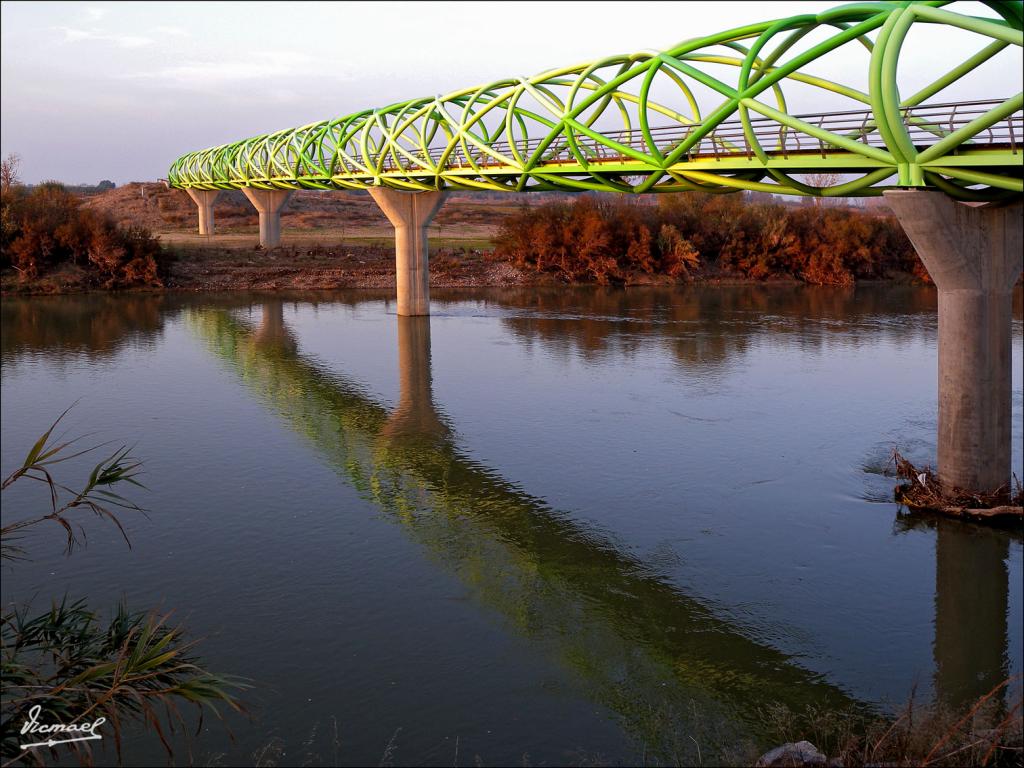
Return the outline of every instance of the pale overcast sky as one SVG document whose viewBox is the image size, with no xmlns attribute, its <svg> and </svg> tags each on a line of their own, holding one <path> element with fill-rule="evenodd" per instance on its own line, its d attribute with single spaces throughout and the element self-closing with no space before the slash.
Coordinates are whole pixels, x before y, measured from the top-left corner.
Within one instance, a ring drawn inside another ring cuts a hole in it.
<svg viewBox="0 0 1024 768">
<path fill-rule="evenodd" d="M 838 2 L 757 2 L 330 3 L 2 2 L 2 99 L 0 103 L 0 153 L 17 152 L 22 158 L 22 177 L 29 183 L 54 178 L 73 183 L 111 179 L 118 183 L 164 177 L 171 162 L 182 153 L 268 131 L 296 126 L 418 96 L 434 95 L 510 76 L 526 75 L 617 53 L 667 48 L 682 40 L 757 21 L 823 10 Z M 982 46 L 978 38 L 923 45 L 914 61 L 922 84 Z M 967 98 L 1010 96 L 1022 89 L 1018 49 L 1014 65 L 1003 58 L 979 88 L 973 84 Z M 866 78 L 865 59 L 837 59 L 835 75 L 862 86 Z M 991 16 L 985 7 L 959 3 L 953 9 Z"/>
</svg>

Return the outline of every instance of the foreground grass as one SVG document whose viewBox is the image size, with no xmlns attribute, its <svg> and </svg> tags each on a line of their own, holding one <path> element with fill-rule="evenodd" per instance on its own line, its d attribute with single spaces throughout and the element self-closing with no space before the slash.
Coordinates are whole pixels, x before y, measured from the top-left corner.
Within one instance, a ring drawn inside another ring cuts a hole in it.
<svg viewBox="0 0 1024 768">
<path fill-rule="evenodd" d="M 953 708 L 936 703 L 920 704 L 912 695 L 899 712 L 890 716 L 873 716 L 858 712 L 808 708 L 798 712 L 776 704 L 764 707 L 751 729 L 761 734 L 756 743 L 748 741 L 724 742 L 725 732 L 701 721 L 700 711 L 687 713 L 685 724 L 677 713 L 665 713 L 666 727 L 657 744 L 639 743 L 633 755 L 613 757 L 578 747 L 564 749 L 558 757 L 536 760 L 526 748 L 512 761 L 517 765 L 618 766 L 757 766 L 761 756 L 781 744 L 809 741 L 826 757 L 828 765 L 855 768 L 866 766 L 991 766 L 997 768 L 1022 765 L 1024 754 L 1020 697 L 1007 701 L 1007 689 L 1020 683 L 1019 677 L 1006 680 L 969 706 Z M 313 724 L 308 734 L 296 735 L 293 739 L 271 738 L 249 755 L 248 762 L 260 768 L 290 765 L 327 766 L 353 763 L 354 756 L 347 754 L 343 728 L 335 718 Z M 425 756 L 413 754 L 403 746 L 403 728 L 397 727 L 371 762 L 381 766 L 414 765 L 427 761 Z M 446 737 L 452 766 L 508 765 L 471 749 L 458 735 Z M 229 765 L 225 753 L 209 755 L 204 764 L 211 766 Z M 432 765 L 450 761 L 434 752 L 428 760 Z M 705 734 L 719 731 L 713 739 Z"/>
<path fill-rule="evenodd" d="M 912 696 L 897 715 L 889 717 L 866 717 L 846 713 L 810 709 L 799 713 L 771 706 L 764 711 L 765 723 L 776 736 L 778 743 L 808 740 L 830 759 L 845 766 L 1020 766 L 1024 757 L 1024 735 L 1022 731 L 1022 701 L 1019 689 L 1020 676 L 1005 680 L 969 706 L 957 708 L 934 702 L 922 705 Z M 1016 685 L 1018 689 L 1012 701 L 1007 699 L 1006 692 Z"/>
</svg>

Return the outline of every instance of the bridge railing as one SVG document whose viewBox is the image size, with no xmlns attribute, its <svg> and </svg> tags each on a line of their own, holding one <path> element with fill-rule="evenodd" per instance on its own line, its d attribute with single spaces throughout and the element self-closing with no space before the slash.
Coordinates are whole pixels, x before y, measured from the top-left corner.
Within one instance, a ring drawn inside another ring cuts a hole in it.
<svg viewBox="0 0 1024 768">
<path fill-rule="evenodd" d="M 751 159 L 756 153 L 751 136 L 765 153 L 778 156 L 818 154 L 823 158 L 839 149 L 827 141 L 782 124 L 771 118 L 756 116 L 748 119 L 749 131 L 741 120 L 723 122 L 692 146 L 686 155 L 687 160 L 744 156 Z M 996 99 L 965 102 L 922 105 L 901 110 L 911 140 L 918 149 L 931 145 L 983 115 L 1003 100 Z M 539 138 L 517 142 L 513 145 L 506 141 L 488 143 L 489 153 L 465 139 L 450 151 L 447 145 L 408 154 L 433 169 L 445 158 L 444 170 L 516 166 L 516 153 L 522 158 L 532 157 L 544 140 Z M 874 147 L 885 148 L 885 142 L 878 130 L 871 109 L 797 115 L 797 119 L 818 129 Z M 624 152 L 584 136 L 576 136 L 572 143 L 564 135 L 547 146 L 540 158 L 543 165 L 579 164 L 581 156 L 588 164 L 625 162 L 632 159 Z M 648 130 L 654 147 L 641 129 L 602 132 L 603 136 L 620 146 L 647 153 L 653 148 L 666 156 L 703 126 L 698 122 L 687 125 L 653 127 Z M 985 147 L 1008 149 L 1014 154 L 1019 153 L 1024 132 L 1024 113 L 1017 112 L 989 127 L 967 144 L 968 148 Z M 410 172 L 408 156 L 397 157 L 394 150 L 361 156 L 368 164 L 384 172 Z M 331 174 L 362 175 L 364 169 L 345 163 L 339 158 L 337 167 L 331 167 Z M 334 165 L 333 159 L 323 158 L 325 165 Z"/>
</svg>

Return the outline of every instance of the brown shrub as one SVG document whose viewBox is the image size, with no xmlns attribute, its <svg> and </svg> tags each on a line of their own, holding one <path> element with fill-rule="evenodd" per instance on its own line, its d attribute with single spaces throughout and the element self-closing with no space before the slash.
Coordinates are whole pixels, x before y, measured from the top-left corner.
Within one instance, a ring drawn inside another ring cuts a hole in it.
<svg viewBox="0 0 1024 768">
<path fill-rule="evenodd" d="M 22 187 L 13 187 L 2 195 L 0 202 L 3 225 L 1 246 L 3 266 L 13 266 L 23 280 L 34 280 L 64 265 L 73 265 L 84 270 L 92 284 L 108 288 L 162 285 L 158 274 L 162 250 L 158 241 L 146 229 L 139 227 L 119 228 L 109 215 L 80 207 L 78 198 L 58 183 L 48 182 L 29 190 Z"/>
<path fill-rule="evenodd" d="M 756 279 L 793 278 L 815 284 L 842 285 L 904 272 L 925 280 L 927 274 L 897 222 L 891 217 L 872 216 L 857 210 L 817 206 L 793 207 L 780 204 L 746 202 L 742 196 L 683 193 L 661 196 L 657 207 L 636 205 L 617 197 L 580 196 L 572 203 L 556 202 L 531 208 L 524 207 L 505 221 L 496 239 L 496 254 L 521 268 L 551 273 L 565 281 L 590 281 L 602 284 L 631 282 L 642 275 L 665 275 L 678 279 L 689 279 L 699 272 Z"/>
</svg>

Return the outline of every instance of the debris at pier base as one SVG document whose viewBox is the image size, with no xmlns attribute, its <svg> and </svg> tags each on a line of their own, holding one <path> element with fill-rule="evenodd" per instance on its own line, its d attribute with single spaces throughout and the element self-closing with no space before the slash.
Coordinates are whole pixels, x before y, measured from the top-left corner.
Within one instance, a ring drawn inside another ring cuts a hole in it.
<svg viewBox="0 0 1024 768">
<path fill-rule="evenodd" d="M 970 491 L 955 487 L 947 487 L 930 467 L 918 468 L 895 450 L 892 459 L 897 477 L 905 481 L 895 488 L 895 500 L 914 512 L 930 513 L 967 520 L 1002 525 L 1018 525 L 1024 522 L 1024 487 L 1014 475 L 1013 487 L 1007 485 L 989 493 Z"/>
</svg>

